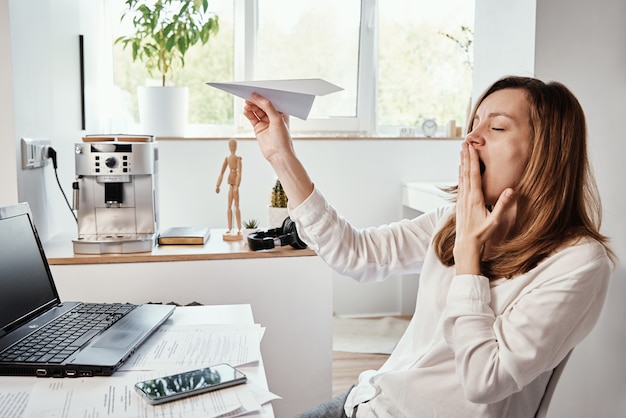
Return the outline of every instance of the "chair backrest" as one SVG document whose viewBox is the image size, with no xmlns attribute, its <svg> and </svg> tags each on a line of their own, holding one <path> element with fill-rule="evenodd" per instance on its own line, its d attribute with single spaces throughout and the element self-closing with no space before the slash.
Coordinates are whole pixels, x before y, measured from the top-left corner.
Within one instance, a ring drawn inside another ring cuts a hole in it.
<svg viewBox="0 0 626 418">
<path fill-rule="evenodd" d="M 539 406 L 535 415 L 535 418 L 547 418 L 547 412 L 558 382 L 563 371 L 570 356 L 572 352 L 571 350 L 558 365 L 554 368 L 551 376 L 547 384 L 544 394 L 542 398 Z"/>
</svg>

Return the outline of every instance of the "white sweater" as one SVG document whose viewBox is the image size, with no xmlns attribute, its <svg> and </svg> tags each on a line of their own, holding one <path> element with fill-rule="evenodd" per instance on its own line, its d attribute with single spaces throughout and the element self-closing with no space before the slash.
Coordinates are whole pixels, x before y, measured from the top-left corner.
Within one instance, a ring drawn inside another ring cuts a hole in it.
<svg viewBox="0 0 626 418">
<path fill-rule="evenodd" d="M 454 267 L 445 267 L 438 259 L 431 245 L 432 237 L 454 210 L 453 206 L 445 207 L 411 220 L 405 220 L 376 228 L 357 230 L 339 216 L 316 189 L 307 200 L 289 212 L 301 238 L 335 270 L 362 282 L 381 281 L 391 274 L 420 273 L 416 310 L 408 328 L 388 360 L 378 371 L 363 371 L 356 387 L 351 391 L 345 406 L 346 415 L 351 416 L 354 406 L 358 406 L 357 417 L 454 417 L 534 417 L 552 369 L 592 330 L 600 315 L 613 265 L 603 246 L 594 240 L 585 239 L 554 254 L 527 273 L 510 280 L 489 281 L 486 277 L 470 275 L 456 276 Z"/>
</svg>

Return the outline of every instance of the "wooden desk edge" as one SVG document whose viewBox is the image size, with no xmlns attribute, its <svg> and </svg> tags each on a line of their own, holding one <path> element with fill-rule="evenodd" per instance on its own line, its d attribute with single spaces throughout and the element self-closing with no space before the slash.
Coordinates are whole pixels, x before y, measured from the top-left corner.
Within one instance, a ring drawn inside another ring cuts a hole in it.
<svg viewBox="0 0 626 418">
<path fill-rule="evenodd" d="M 150 252 L 130 253 L 120 254 L 116 253 L 96 254 L 75 254 L 73 251 L 72 234 L 60 234 L 43 244 L 50 265 L 108 264 L 116 263 L 170 262 L 175 261 L 214 260 L 247 259 L 313 256 L 317 254 L 311 249 L 298 250 L 290 246 L 279 247 L 271 250 L 251 251 L 243 241 L 228 242 L 221 239 L 221 230 L 215 230 L 205 245 L 155 245 Z"/>
</svg>

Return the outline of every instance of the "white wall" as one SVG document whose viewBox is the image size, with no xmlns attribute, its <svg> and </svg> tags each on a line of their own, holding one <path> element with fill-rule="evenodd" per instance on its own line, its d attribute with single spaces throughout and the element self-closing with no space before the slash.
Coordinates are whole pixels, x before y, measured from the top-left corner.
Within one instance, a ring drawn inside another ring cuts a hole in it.
<svg viewBox="0 0 626 418">
<path fill-rule="evenodd" d="M 316 185 L 339 211 L 344 216 L 357 226 L 364 227 L 396 221 L 402 217 L 401 183 L 411 181 L 437 181 L 453 179 L 457 171 L 460 140 L 310 140 L 295 141 L 295 149 L 309 171 Z M 226 226 L 227 196 L 223 190 L 219 195 L 215 193 L 215 185 L 224 159 L 228 154 L 227 140 L 219 141 L 160 141 L 160 215 L 162 227 L 184 224 L 201 224 L 222 228 Z M 337 314 L 351 315 L 396 314 L 400 312 L 402 299 L 400 277 L 395 277 L 383 283 L 361 285 L 348 278 L 335 274 L 334 287 L 334 309 Z M 242 219 L 256 218 L 266 225 L 267 211 L 274 175 L 269 165 L 262 157 L 254 140 L 239 140 L 237 152 L 243 159 L 242 182 L 240 189 Z"/>
<path fill-rule="evenodd" d="M 50 139 L 58 155 L 59 165 L 58 174 L 65 191 L 71 200 L 71 186 L 74 176 L 74 166 L 72 144 L 79 141 L 83 134 L 81 127 L 79 71 L 79 34 L 85 35 L 86 55 L 97 56 L 98 27 L 95 23 L 99 12 L 98 2 L 85 2 L 78 0 L 43 0 L 31 1 L 1 0 L 9 5 L 11 52 L 9 57 L 12 62 L 13 82 L 14 135 L 10 135 L 20 157 L 20 138 Z M 29 201 L 40 235 L 45 239 L 60 231 L 75 228 L 75 222 L 56 183 L 51 163 L 39 169 L 22 170 L 19 163 L 17 170 L 18 201 Z M 93 59 L 87 63 L 89 84 L 97 70 L 97 61 Z M 92 105 L 91 120 L 95 116 Z"/>
<path fill-rule="evenodd" d="M 8 0 L 0 0 L 0 146 L 2 153 L 5 157 L 0 157 L 0 200 L 0 206 L 4 206 L 17 203 L 18 199 L 17 178 L 17 162 L 18 154 L 15 149 L 14 132 L 13 89 L 13 83 L 11 63 L 11 52 L 9 23 Z"/>
<path fill-rule="evenodd" d="M 512 0 L 504 2 L 490 0 L 484 1 L 475 1 L 474 53 L 473 80 L 473 96 L 474 100 L 492 83 L 497 79 L 505 75 L 513 74 L 529 76 L 534 76 L 535 32 L 536 8 L 535 1 L 521 0 Z"/>
</svg>

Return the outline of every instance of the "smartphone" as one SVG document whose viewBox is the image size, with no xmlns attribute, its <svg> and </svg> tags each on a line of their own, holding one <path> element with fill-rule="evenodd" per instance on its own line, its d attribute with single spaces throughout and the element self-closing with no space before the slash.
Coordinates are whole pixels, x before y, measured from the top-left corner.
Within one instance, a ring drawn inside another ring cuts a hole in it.
<svg viewBox="0 0 626 418">
<path fill-rule="evenodd" d="M 224 363 L 204 368 L 139 382 L 135 384 L 135 390 L 149 403 L 154 405 L 172 401 L 186 397 L 203 393 L 239 384 L 245 383 L 247 379 L 246 375 L 237 369 L 228 364 Z"/>
</svg>

